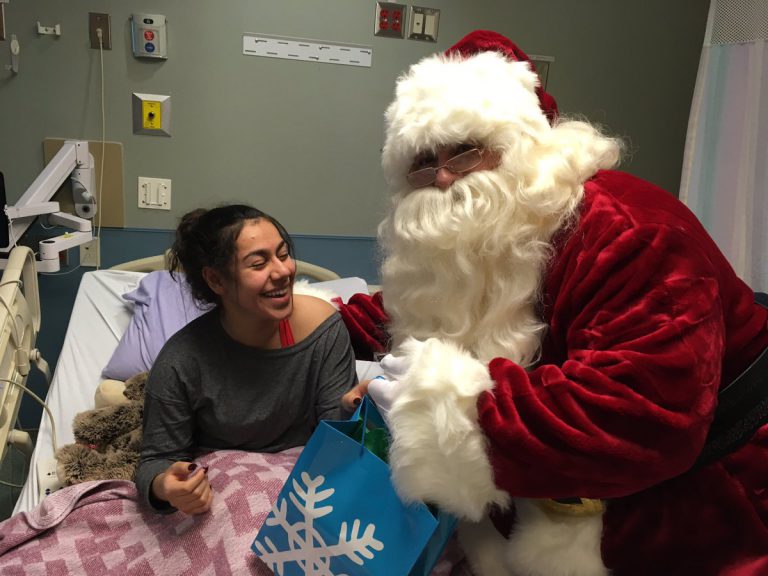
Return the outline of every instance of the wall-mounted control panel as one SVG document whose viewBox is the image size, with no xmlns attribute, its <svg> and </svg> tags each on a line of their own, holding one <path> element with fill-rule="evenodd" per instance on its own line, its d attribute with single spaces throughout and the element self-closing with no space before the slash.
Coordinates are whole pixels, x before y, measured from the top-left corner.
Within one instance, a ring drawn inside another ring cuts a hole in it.
<svg viewBox="0 0 768 576">
<path fill-rule="evenodd" d="M 133 133 L 138 134 L 162 136 L 170 136 L 171 108 L 171 97 L 168 95 L 156 95 L 152 94 L 132 93 L 132 102 Z"/>
<path fill-rule="evenodd" d="M 167 59 L 167 46 L 168 42 L 167 33 L 167 22 L 165 16 L 156 14 L 134 13 L 131 17 L 131 30 L 132 48 L 134 56 L 138 58 L 163 59 Z"/>
</svg>

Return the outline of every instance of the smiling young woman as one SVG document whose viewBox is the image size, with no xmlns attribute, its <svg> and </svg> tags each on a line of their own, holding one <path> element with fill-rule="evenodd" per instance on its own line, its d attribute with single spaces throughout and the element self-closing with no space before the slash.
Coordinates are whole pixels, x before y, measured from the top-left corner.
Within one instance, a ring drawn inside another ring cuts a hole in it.
<svg viewBox="0 0 768 576">
<path fill-rule="evenodd" d="M 180 269 L 196 300 L 216 305 L 170 338 L 151 369 L 145 397 L 143 449 L 136 479 L 137 486 L 151 506 L 160 511 L 180 510 L 193 515 L 207 511 L 214 497 L 205 470 L 196 469 L 192 461 L 198 452 L 209 449 L 235 449 L 274 452 L 305 444 L 320 419 L 340 418 L 340 397 L 356 383 L 355 364 L 348 334 L 339 315 L 329 303 L 313 297 L 292 294 L 296 269 L 291 238 L 276 219 L 250 206 L 229 205 L 207 210 L 196 210 L 182 217 L 171 252 L 171 269 Z"/>
</svg>

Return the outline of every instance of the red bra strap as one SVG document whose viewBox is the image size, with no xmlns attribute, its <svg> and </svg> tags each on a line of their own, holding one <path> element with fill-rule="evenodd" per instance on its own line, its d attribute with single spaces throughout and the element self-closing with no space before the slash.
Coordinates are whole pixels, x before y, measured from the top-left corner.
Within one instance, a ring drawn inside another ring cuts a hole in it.
<svg viewBox="0 0 768 576">
<path fill-rule="evenodd" d="M 284 348 L 295 344 L 294 338 L 288 317 L 280 321 L 279 326 L 279 330 L 281 345 Z"/>
</svg>

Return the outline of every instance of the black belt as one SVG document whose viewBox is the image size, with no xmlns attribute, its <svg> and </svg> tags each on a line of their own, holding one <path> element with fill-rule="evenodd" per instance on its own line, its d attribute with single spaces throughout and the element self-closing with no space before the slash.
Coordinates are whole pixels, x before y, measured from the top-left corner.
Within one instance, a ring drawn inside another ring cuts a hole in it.
<svg viewBox="0 0 768 576">
<path fill-rule="evenodd" d="M 703 449 L 694 466 L 696 468 L 709 464 L 735 451 L 748 442 L 759 428 L 768 422 L 768 349 L 765 349 L 760 355 L 742 374 L 718 393 L 718 404 L 713 422 Z"/>
</svg>

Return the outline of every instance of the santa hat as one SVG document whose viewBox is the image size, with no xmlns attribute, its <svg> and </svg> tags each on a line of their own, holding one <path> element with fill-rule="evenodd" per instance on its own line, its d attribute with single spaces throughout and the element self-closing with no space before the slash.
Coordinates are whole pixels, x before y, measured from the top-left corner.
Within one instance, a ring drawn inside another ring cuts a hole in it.
<svg viewBox="0 0 768 576">
<path fill-rule="evenodd" d="M 509 39 L 493 31 L 478 30 L 467 35 L 443 54 L 429 56 L 412 66 L 397 82 L 395 98 L 386 111 L 386 137 L 382 160 L 385 174 L 392 184 L 398 188 L 404 184 L 406 174 L 415 156 L 420 152 L 441 146 L 472 141 L 503 152 L 523 133 L 534 135 L 547 129 L 557 115 L 557 106 L 554 98 L 544 90 L 528 56 Z"/>
</svg>

